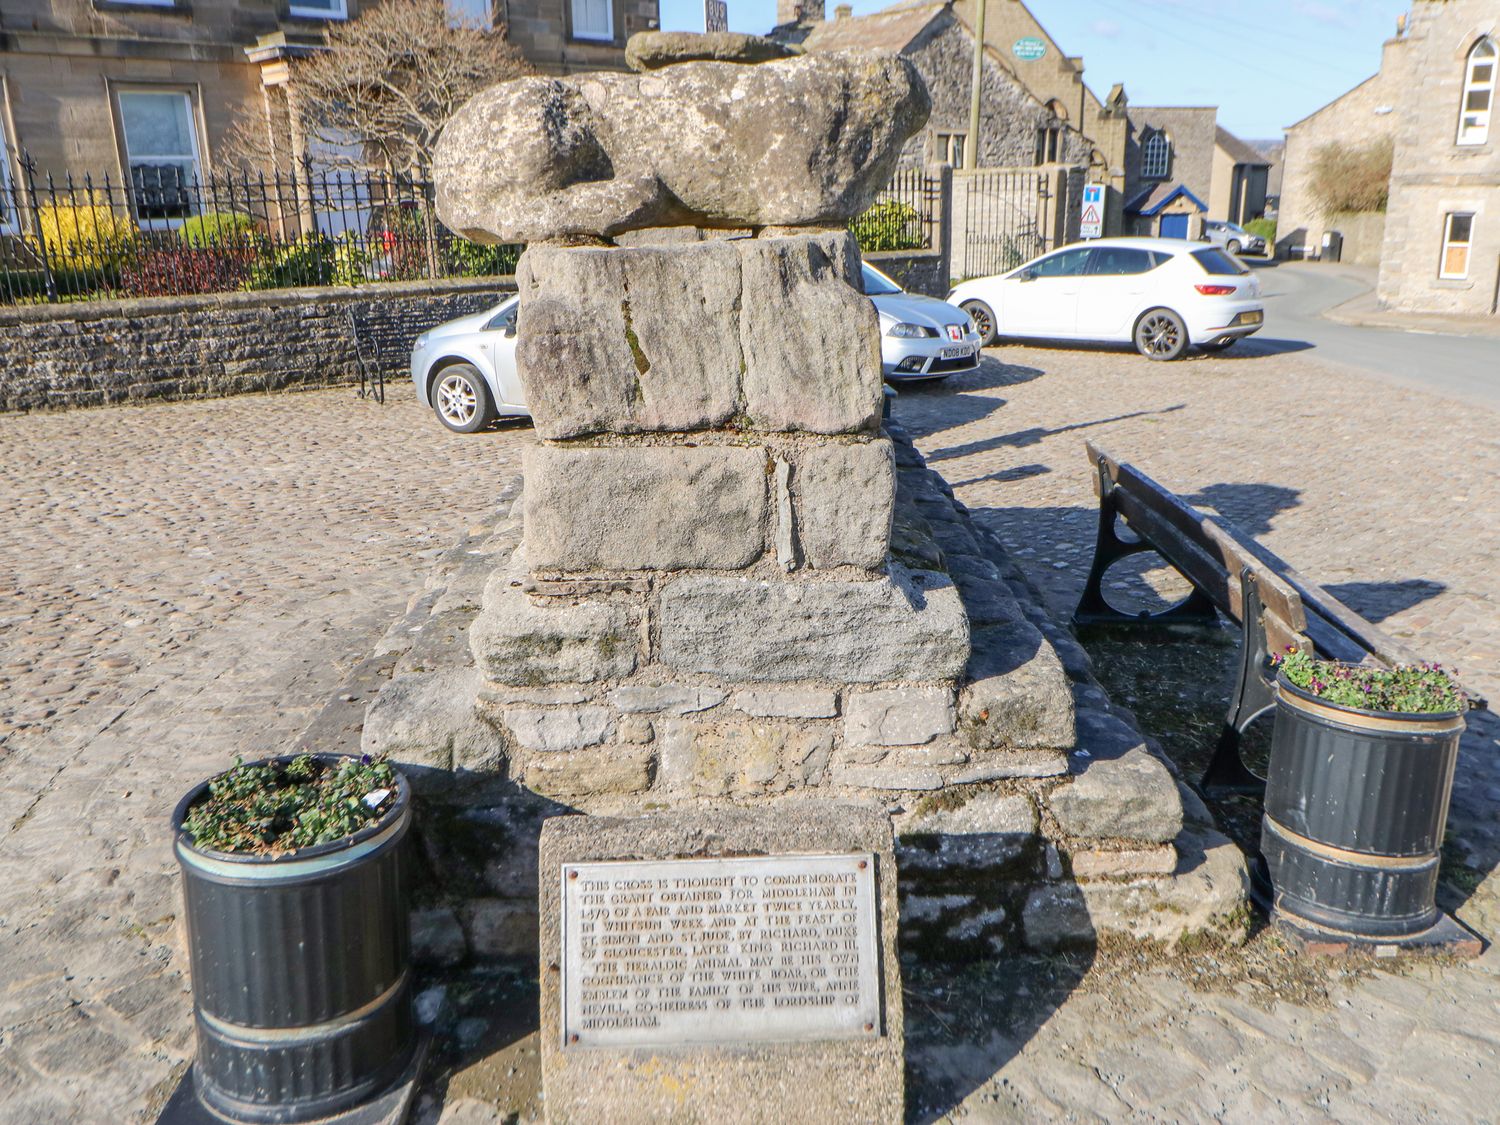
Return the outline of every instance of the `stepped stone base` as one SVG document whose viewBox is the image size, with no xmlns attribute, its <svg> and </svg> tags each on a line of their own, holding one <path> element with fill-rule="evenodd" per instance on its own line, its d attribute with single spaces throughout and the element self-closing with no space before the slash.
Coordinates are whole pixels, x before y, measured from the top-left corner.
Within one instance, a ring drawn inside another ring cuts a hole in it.
<svg viewBox="0 0 1500 1125">
<path fill-rule="evenodd" d="M 896 427 L 890 427 L 897 476 L 891 563 L 883 575 L 787 579 L 777 574 L 537 578 L 517 552 L 522 536 L 520 504 L 485 538 L 446 566 L 382 643 L 398 670 L 368 712 L 362 748 L 392 753 L 426 796 L 418 832 L 431 879 L 420 884 L 428 899 L 415 934 L 418 955 L 433 961 L 527 953 L 535 943 L 537 837 L 544 818 L 572 812 L 631 815 L 661 808 L 772 807 L 789 795 L 861 804 L 890 816 L 897 840 L 903 957 L 985 957 L 1019 947 L 1052 949 L 1113 935 L 1164 941 L 1242 927 L 1247 881 L 1243 859 L 1134 725 L 1091 678 L 1087 654 L 1049 616 L 996 540 L 976 524 Z M 820 634 L 806 623 L 839 602 L 821 593 L 855 586 L 923 656 L 915 662 Z M 680 605 L 787 604 L 791 612 L 778 622 L 743 611 L 737 647 L 717 641 L 706 622 L 667 616 L 677 597 Z M 710 673 L 674 653 L 714 651 L 733 671 Z M 793 643 L 765 645 L 760 633 L 817 644 L 818 663 Z"/>
</svg>

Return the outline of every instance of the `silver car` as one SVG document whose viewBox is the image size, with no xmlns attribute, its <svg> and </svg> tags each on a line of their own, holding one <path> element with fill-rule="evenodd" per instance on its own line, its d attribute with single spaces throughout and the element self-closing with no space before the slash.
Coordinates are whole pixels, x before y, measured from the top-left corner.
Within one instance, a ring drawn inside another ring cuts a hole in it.
<svg viewBox="0 0 1500 1125">
<path fill-rule="evenodd" d="M 472 433 L 489 426 L 496 418 L 530 416 L 515 363 L 518 297 L 513 296 L 486 311 L 447 322 L 416 337 L 409 370 L 420 402 L 433 409 L 441 423 L 453 432 Z M 934 379 L 977 366 L 980 337 L 967 314 L 941 301 L 907 293 L 877 269 L 864 265 L 862 286 L 879 313 L 884 374 L 890 380 Z"/>
<path fill-rule="evenodd" d="M 447 322 L 416 337 L 409 370 L 421 403 L 432 408 L 444 426 L 458 433 L 472 433 L 489 426 L 498 416 L 530 416 L 515 363 L 517 296 L 513 296 L 482 312 Z"/>
<path fill-rule="evenodd" d="M 1247 231 L 1239 225 L 1231 222 L 1209 220 L 1204 222 L 1204 240 L 1237 255 L 1242 253 L 1260 255 L 1265 253 L 1266 246 L 1264 238 Z"/>
<path fill-rule="evenodd" d="M 980 350 L 980 337 L 974 323 L 967 313 L 941 300 L 905 292 L 892 279 L 865 263 L 862 267 L 862 289 L 876 307 L 880 321 L 883 372 L 886 379 L 893 382 L 936 379 L 977 368 Z"/>
</svg>

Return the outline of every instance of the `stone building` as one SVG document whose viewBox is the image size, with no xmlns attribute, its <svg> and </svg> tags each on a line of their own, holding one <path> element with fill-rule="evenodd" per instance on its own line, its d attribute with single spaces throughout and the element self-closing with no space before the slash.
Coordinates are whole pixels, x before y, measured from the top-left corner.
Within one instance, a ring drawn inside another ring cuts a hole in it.
<svg viewBox="0 0 1500 1125">
<path fill-rule="evenodd" d="M 1500 0 L 1416 0 L 1399 50 L 1389 53 L 1395 87 L 1405 92 L 1396 113 L 1395 141 L 1378 288 L 1381 303 L 1399 310 L 1487 316 L 1500 314 L 1500 120 L 1496 120 L 1497 74 L 1500 70 Z"/>
<path fill-rule="evenodd" d="M 1217 110 L 1213 107 L 1128 107 L 1130 128 L 1126 153 L 1125 226 L 1126 233 L 1167 237 L 1198 238 L 1202 231 L 1202 220 L 1215 216 L 1208 214 L 1213 182 Z"/>
<path fill-rule="evenodd" d="M 853 49 L 874 49 L 906 56 L 920 71 L 932 99 L 933 113 L 925 130 L 909 140 L 901 160 L 904 166 L 913 167 L 940 160 L 962 168 L 968 139 L 974 35 L 948 0 L 916 4 L 900 4 L 866 16 L 852 17 L 842 7 L 834 20 L 790 25 L 807 52 Z M 984 58 L 978 166 L 1016 168 L 1049 164 L 1088 165 L 1096 147 L 1070 123 L 1066 109 L 1055 100 L 1044 102 L 1015 77 L 990 50 Z M 785 15 L 808 19 L 808 0 L 781 0 Z"/>
<path fill-rule="evenodd" d="M 274 112 L 275 98 L 286 91 L 289 59 L 316 49 L 327 21 L 354 18 L 365 0 L 41 0 L 0 0 L 0 140 L 5 154 L 0 189 L 18 172 L 19 151 L 29 151 L 41 170 L 129 181 L 133 166 L 174 165 L 190 176 L 211 173 L 221 140 L 241 110 Z M 658 0 L 508 0 L 492 8 L 488 0 L 449 0 L 458 17 L 483 21 L 504 19 L 511 38 L 539 71 L 558 72 L 624 67 L 623 47 L 630 33 L 657 26 Z"/>
<path fill-rule="evenodd" d="M 1323 237 L 1329 230 L 1338 230 L 1345 236 L 1344 257 L 1350 260 L 1372 265 L 1377 264 L 1384 235 L 1385 213 L 1334 214 L 1320 202 L 1313 188 L 1313 167 L 1319 151 L 1330 144 L 1355 150 L 1392 139 L 1399 118 L 1395 109 L 1407 99 L 1396 78 L 1393 55 L 1400 52 L 1404 44 L 1399 38 L 1386 42 L 1381 69 L 1375 75 L 1286 129 L 1278 210 L 1277 253 L 1279 257 L 1312 257 L 1320 254 Z"/>
<path fill-rule="evenodd" d="M 1222 127 L 1217 125 L 1216 131 L 1209 202 L 1210 218 L 1241 224 L 1262 216 L 1266 208 L 1270 162 L 1266 156 Z"/>
</svg>

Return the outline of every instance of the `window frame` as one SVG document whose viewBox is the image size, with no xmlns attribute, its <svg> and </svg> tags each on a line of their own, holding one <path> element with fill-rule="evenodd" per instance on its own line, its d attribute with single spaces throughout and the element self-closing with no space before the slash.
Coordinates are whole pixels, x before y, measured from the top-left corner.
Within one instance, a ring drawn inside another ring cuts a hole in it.
<svg viewBox="0 0 1500 1125">
<path fill-rule="evenodd" d="M 568 0 L 569 37 L 575 40 L 588 42 L 613 43 L 616 39 L 614 0 L 603 0 L 607 19 L 607 34 L 580 31 L 578 24 L 578 7 L 586 0 Z"/>
<path fill-rule="evenodd" d="M 21 234 L 19 199 L 12 156 L 13 152 L 18 153 L 20 149 L 12 143 L 10 132 L 8 93 L 4 77 L 0 74 L 0 236 L 15 237 Z"/>
<path fill-rule="evenodd" d="M 1487 145 L 1494 120 L 1496 95 L 1500 93 L 1500 42 L 1488 36 L 1480 36 L 1471 47 L 1465 57 L 1455 144 L 1462 146 Z M 1468 104 L 1471 94 L 1481 92 L 1487 94 L 1487 107 L 1481 111 L 1469 111 Z M 1475 81 L 1474 72 L 1483 62 L 1489 65 L 1489 78 L 1483 82 Z M 1475 125 L 1469 127 L 1467 119 L 1472 115 L 1480 119 Z M 1479 52 L 1487 48 L 1488 54 L 1482 57 Z"/>
<path fill-rule="evenodd" d="M 349 18 L 348 0 L 331 0 L 332 7 L 328 8 L 310 8 L 293 0 L 289 0 L 288 13 L 290 17 L 298 19 L 333 21 L 343 21 Z"/>
<path fill-rule="evenodd" d="M 153 159 L 174 161 L 181 158 L 171 154 L 132 154 L 125 114 L 124 99 L 132 95 L 166 94 L 178 96 L 185 100 L 187 107 L 186 119 L 191 143 L 194 181 L 201 188 L 206 175 L 206 164 L 198 106 L 198 93 L 195 87 L 122 83 L 110 83 L 110 93 L 119 130 L 119 142 L 123 158 L 123 183 L 129 202 L 131 218 L 141 230 L 169 230 L 179 228 L 195 212 L 192 203 L 188 205 L 189 213 L 181 216 L 144 217 L 138 213 L 139 204 L 135 197 L 133 166 L 137 163 L 150 163 Z"/>
<path fill-rule="evenodd" d="M 1141 180 L 1167 180 L 1170 175 L 1172 152 L 1172 142 L 1168 133 L 1161 129 L 1153 129 L 1141 142 Z M 1153 146 L 1160 144 L 1160 171 L 1154 171 L 1155 165 Z"/>
<path fill-rule="evenodd" d="M 1010 275 L 1008 279 L 1021 279 L 1021 275 L 1029 271 L 1033 280 L 1048 278 L 1072 278 L 1086 276 L 1094 248 L 1085 246 L 1070 246 L 1055 251 L 1019 268 Z M 1065 257 L 1074 254 L 1082 255 L 1080 269 L 1066 273 L 1037 273 L 1037 267 L 1046 262 Z"/>
<path fill-rule="evenodd" d="M 1461 281 L 1468 280 L 1472 253 L 1475 213 L 1471 211 L 1445 212 L 1440 247 L 1438 276 L 1440 280 Z M 1449 251 L 1462 246 L 1463 254 L 1463 268 L 1461 273 L 1450 272 L 1448 264 Z M 1452 231 L 1454 219 L 1468 219 L 1467 237 L 1461 242 L 1452 238 Z"/>
<path fill-rule="evenodd" d="M 1157 269 L 1162 263 L 1156 254 L 1147 249 L 1134 247 L 1108 246 L 1106 247 L 1094 247 L 1085 268 L 1084 276 L 1114 278 L 1143 276 Z M 1141 256 L 1146 264 L 1144 269 L 1121 272 L 1116 271 L 1104 272 L 1096 269 L 1096 264 L 1102 262 L 1106 256 L 1114 253 L 1118 253 Z"/>
</svg>

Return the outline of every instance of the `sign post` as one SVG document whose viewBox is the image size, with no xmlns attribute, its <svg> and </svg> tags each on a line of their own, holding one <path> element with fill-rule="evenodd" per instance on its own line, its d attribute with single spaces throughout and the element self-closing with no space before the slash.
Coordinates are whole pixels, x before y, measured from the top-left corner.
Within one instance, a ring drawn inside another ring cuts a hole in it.
<svg viewBox="0 0 1500 1125">
<path fill-rule="evenodd" d="M 1080 239 L 1090 239 L 1102 237 L 1104 205 L 1104 186 L 1099 184 L 1089 184 L 1084 187 L 1081 206 Z"/>
</svg>

